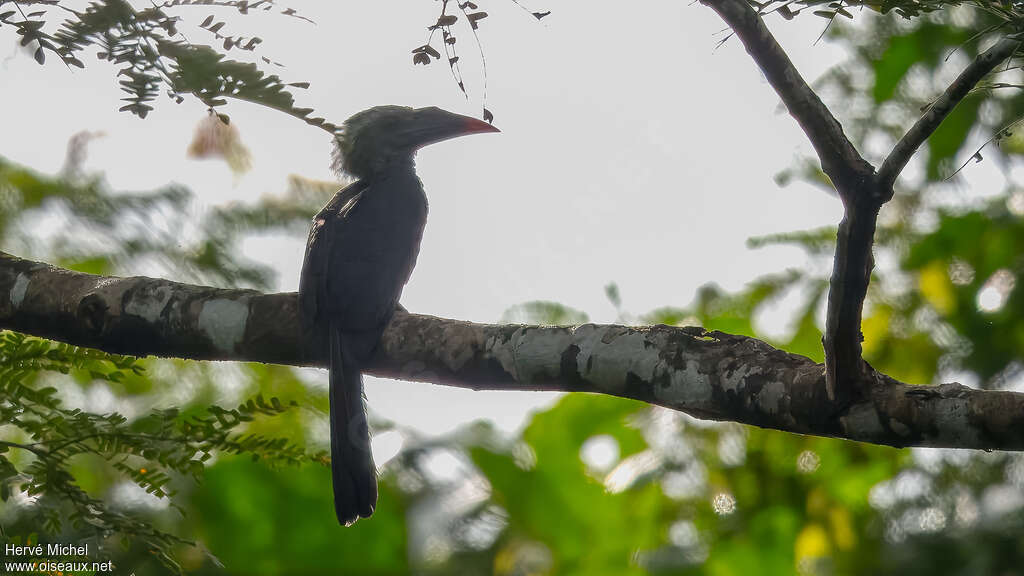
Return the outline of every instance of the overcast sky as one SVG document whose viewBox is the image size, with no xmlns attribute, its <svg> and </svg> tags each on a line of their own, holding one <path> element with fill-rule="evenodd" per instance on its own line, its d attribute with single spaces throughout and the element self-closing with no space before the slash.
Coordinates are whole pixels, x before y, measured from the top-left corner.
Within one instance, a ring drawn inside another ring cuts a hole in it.
<svg viewBox="0 0 1024 576">
<path fill-rule="evenodd" d="M 418 169 L 430 201 L 430 215 L 417 267 L 402 301 L 413 312 L 492 323 L 510 306 L 532 300 L 553 300 L 587 312 L 594 322 L 614 322 L 617 313 L 604 297 L 603 286 L 616 281 L 626 310 L 637 315 L 663 305 L 689 305 L 699 285 L 712 281 L 732 291 L 759 275 L 808 263 L 802 252 L 788 248 L 746 249 L 747 237 L 837 223 L 842 214 L 839 201 L 802 183 L 779 189 L 771 178 L 811 148 L 735 37 L 716 50 L 724 25 L 708 7 L 676 0 L 619 3 L 578 0 L 530 0 L 530 9 L 554 11 L 540 23 L 508 0 L 478 2 L 491 16 L 481 22 L 480 34 L 488 67 L 487 104 L 503 133 L 469 137 L 432 146 L 419 154 Z M 205 110 L 199 102 L 161 100 L 146 121 L 117 111 L 121 98 L 112 69 L 87 57 L 87 70 L 69 70 L 54 61 L 42 68 L 17 48 L 13 27 L 0 28 L 0 155 L 49 173 L 60 169 L 68 137 L 82 130 L 104 130 L 108 136 L 92 144 L 87 169 L 103 171 L 114 189 L 149 189 L 175 181 L 189 186 L 207 205 L 282 193 L 289 173 L 329 180 L 329 136 L 290 117 L 258 106 L 233 102 L 225 109 L 252 153 L 253 170 L 236 178 L 222 162 L 186 160 L 185 150 Z M 438 2 L 379 0 L 372 2 L 310 2 L 293 4 L 317 24 L 261 13 L 240 19 L 231 9 L 197 8 L 177 12 L 196 24 L 212 12 L 228 22 L 227 32 L 264 38 L 263 54 L 287 65 L 275 71 L 287 81 L 310 81 L 298 103 L 337 123 L 363 108 L 379 104 L 434 105 L 479 117 L 483 99 L 479 54 L 467 29 L 457 33 L 470 98 L 462 97 L 444 63 L 413 67 L 410 51 L 426 39 L 425 27 L 437 17 Z M 374 413 L 427 431 L 442 432 L 477 417 L 491 418 L 504 430 L 517 427 L 529 409 L 553 400 L 553 394 L 478 392 L 369 379 L 366 391 Z M 820 18 L 806 17 L 787 22 L 775 17 L 767 21 L 805 77 L 811 81 L 842 57 L 837 48 L 816 40 L 825 22 Z M 246 253 L 280 271 L 279 290 L 296 290 L 304 239 L 286 240 L 276 237 L 249 242 Z M 192 43 L 204 43 L 208 34 L 185 28 Z M 786 314 L 769 315 L 767 323 L 780 323 Z M 776 334 L 785 326 L 764 326 Z"/>
</svg>

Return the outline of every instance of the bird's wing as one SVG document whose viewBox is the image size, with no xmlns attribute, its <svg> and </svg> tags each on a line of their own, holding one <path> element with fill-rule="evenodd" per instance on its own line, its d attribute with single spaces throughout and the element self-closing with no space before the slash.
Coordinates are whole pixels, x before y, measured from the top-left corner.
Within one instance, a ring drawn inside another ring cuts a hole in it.
<svg viewBox="0 0 1024 576">
<path fill-rule="evenodd" d="M 353 355 L 362 363 L 369 358 L 392 314 L 415 263 L 426 215 L 425 201 L 410 200 L 407 195 L 419 190 L 419 181 L 394 179 L 362 184 L 356 193 L 348 189 L 337 195 L 318 215 L 311 230 L 300 286 L 302 313 L 308 324 L 323 329 L 325 319 L 330 318 L 347 337 Z"/>
<path fill-rule="evenodd" d="M 334 234 L 324 232 L 330 230 L 330 220 L 338 216 L 344 217 L 357 203 L 368 186 L 364 181 L 358 181 L 341 190 L 328 202 L 314 218 L 309 233 L 299 285 L 299 298 L 300 314 L 305 331 L 309 333 L 324 321 L 324 315 L 328 308 L 328 289 L 327 285 Z"/>
</svg>

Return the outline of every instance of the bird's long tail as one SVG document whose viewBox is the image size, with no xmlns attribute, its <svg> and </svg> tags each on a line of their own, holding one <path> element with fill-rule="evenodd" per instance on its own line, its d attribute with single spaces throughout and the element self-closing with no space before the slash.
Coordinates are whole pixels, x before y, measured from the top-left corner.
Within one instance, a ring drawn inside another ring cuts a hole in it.
<svg viewBox="0 0 1024 576">
<path fill-rule="evenodd" d="M 330 324 L 330 370 L 329 383 L 331 446 L 331 464 L 335 511 L 339 522 L 347 526 L 361 517 L 368 517 L 373 513 L 377 499 L 376 473 L 369 442 L 369 435 L 363 398 L 363 383 L 359 365 L 346 344 L 344 336 L 335 324 Z"/>
</svg>

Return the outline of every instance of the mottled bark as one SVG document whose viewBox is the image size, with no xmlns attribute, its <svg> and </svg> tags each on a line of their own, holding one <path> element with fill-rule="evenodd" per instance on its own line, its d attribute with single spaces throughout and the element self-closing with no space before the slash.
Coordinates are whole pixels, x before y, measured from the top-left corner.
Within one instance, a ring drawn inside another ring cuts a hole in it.
<svg viewBox="0 0 1024 576">
<path fill-rule="evenodd" d="M 602 393 L 645 401 L 707 419 L 733 421 L 768 428 L 882 444 L 1024 450 L 1024 394 L 973 390 L 956 384 L 911 387 L 869 369 L 857 378 L 864 397 L 841 406 L 825 393 L 825 366 L 780 350 L 756 339 L 689 327 L 592 325 L 565 327 L 478 324 L 398 312 L 384 335 L 369 374 L 481 390 L 553 390 Z M 308 366 L 325 366 L 323 356 L 302 346 L 295 293 L 272 294 L 202 287 L 149 278 L 113 278 L 76 273 L 0 253 L 0 327 L 117 353 L 214 360 L 253 361 Z"/>
</svg>

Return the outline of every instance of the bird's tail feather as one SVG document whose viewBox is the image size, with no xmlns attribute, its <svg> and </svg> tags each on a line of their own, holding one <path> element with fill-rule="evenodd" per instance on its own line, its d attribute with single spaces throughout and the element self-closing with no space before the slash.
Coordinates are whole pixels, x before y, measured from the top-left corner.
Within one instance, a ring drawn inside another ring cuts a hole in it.
<svg viewBox="0 0 1024 576">
<path fill-rule="evenodd" d="M 373 513 L 377 499 L 376 473 L 369 444 L 369 435 L 363 398 L 363 386 L 360 368 L 353 354 L 349 352 L 343 334 L 333 322 L 330 326 L 330 389 L 331 467 L 335 509 L 339 523 L 349 525 L 361 517 L 368 517 Z"/>
</svg>

